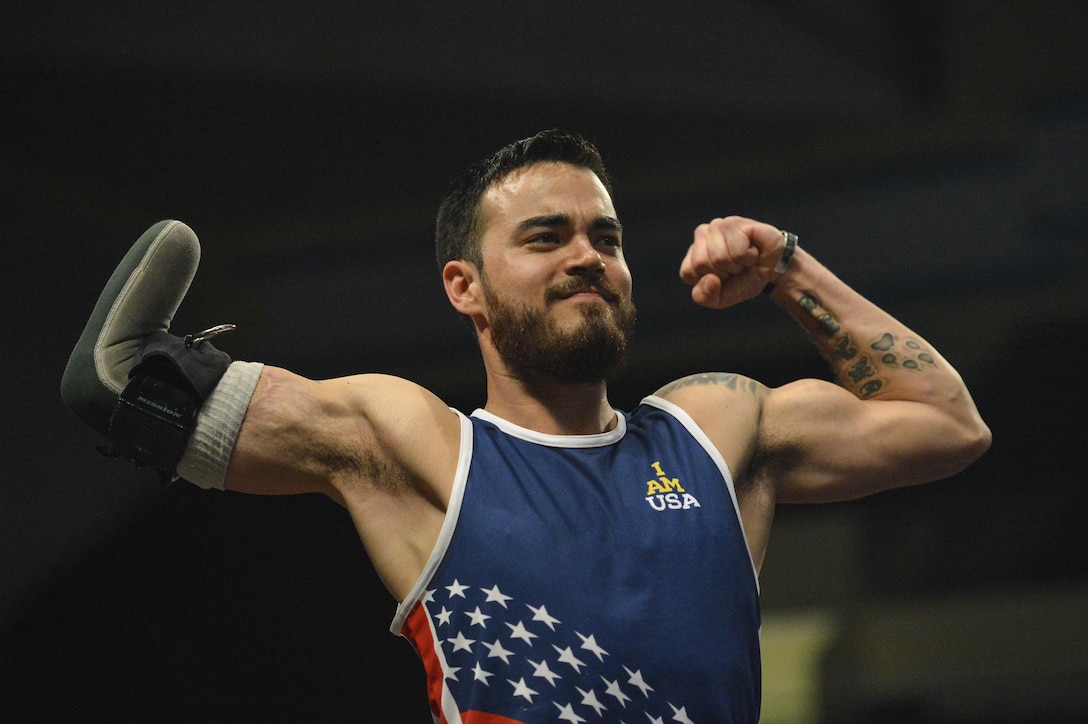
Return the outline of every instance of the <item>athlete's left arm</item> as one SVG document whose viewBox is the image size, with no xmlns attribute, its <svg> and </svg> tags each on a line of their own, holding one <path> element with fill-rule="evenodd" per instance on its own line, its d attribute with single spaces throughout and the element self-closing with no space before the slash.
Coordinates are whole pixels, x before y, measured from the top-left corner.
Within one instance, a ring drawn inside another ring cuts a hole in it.
<svg viewBox="0 0 1088 724">
<path fill-rule="evenodd" d="M 762 398 L 756 448 L 751 472 L 772 481 L 777 502 L 822 502 L 855 498 L 891 488 L 919 484 L 947 477 L 967 467 L 988 449 L 991 436 L 958 372 L 923 338 L 853 290 L 801 248 L 795 249 L 784 274 L 776 278 L 773 270 L 782 256 L 786 236 L 773 226 L 733 216 L 700 226 L 680 272 L 683 279 L 693 285 L 692 298 L 704 306 L 723 308 L 757 295 L 767 282 L 774 279 L 772 299 L 795 318 L 833 366 L 839 385 L 819 380 L 801 380 L 770 390 Z"/>
</svg>

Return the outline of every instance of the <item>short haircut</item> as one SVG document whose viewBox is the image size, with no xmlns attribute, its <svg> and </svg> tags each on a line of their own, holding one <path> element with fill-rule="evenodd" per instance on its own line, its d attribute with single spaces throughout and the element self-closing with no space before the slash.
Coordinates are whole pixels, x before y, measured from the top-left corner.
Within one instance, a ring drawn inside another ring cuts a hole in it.
<svg viewBox="0 0 1088 724">
<path fill-rule="evenodd" d="M 467 260 L 482 269 L 482 238 L 484 227 L 480 214 L 480 200 L 484 193 L 493 185 L 501 181 L 513 171 L 543 162 L 561 162 L 588 169 L 595 173 L 611 196 L 612 190 L 611 182 L 597 147 L 577 133 L 551 129 L 515 142 L 470 166 L 450 187 L 440 204 L 437 216 L 435 242 L 437 259 L 440 269 L 451 260 Z"/>
</svg>

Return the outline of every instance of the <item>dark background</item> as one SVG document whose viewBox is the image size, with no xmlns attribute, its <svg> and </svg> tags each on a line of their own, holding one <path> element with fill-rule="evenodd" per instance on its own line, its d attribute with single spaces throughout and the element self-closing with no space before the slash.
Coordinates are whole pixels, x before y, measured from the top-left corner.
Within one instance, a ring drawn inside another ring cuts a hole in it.
<svg viewBox="0 0 1088 724">
<path fill-rule="evenodd" d="M 268 361 L 316 378 L 366 371 L 391 372 L 419 381 L 465 412 L 484 403 L 475 344 L 445 303 L 431 249 L 433 213 L 446 182 L 469 161 L 545 127 L 576 129 L 597 142 L 612 170 L 641 317 L 635 356 L 611 400 L 624 408 L 667 381 L 695 371 L 734 370 L 773 384 L 827 372 L 793 324 L 763 299 L 716 315 L 694 307 L 675 273 L 695 224 L 739 212 L 797 231 L 804 245 L 851 283 L 925 335 L 962 372 L 996 437 L 991 453 L 951 481 L 847 504 L 781 510 L 762 578 L 767 620 L 815 612 L 834 622 L 835 636 L 819 666 L 819 716 L 828 721 L 1075 721 L 1088 711 L 1088 560 L 1083 366 L 1088 228 L 1088 6 L 1083 2 L 781 0 L 750 3 L 556 2 L 542 4 L 347 3 L 41 4 L 6 13 L 0 28 L 0 189 L 3 193 L 5 462 L 0 489 L 0 718 L 7 720 L 209 721 L 213 720 L 428 722 L 416 655 L 386 629 L 396 607 L 372 573 L 345 512 L 322 498 L 269 499 L 159 485 L 152 476 L 95 454 L 96 438 L 62 407 L 57 390 L 63 366 L 102 285 L 133 239 L 159 218 L 181 218 L 202 236 L 204 262 L 174 328 L 184 333 L 229 320 L 241 329 L 220 345 L 236 358 Z"/>
</svg>

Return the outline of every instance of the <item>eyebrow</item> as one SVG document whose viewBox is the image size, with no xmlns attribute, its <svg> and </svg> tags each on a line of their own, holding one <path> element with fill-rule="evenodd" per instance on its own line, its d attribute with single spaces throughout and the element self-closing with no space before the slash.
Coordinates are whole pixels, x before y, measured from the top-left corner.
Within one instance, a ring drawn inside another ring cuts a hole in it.
<svg viewBox="0 0 1088 724">
<path fill-rule="evenodd" d="M 563 213 L 557 213 L 530 217 L 523 220 L 515 227 L 515 234 L 519 235 L 535 228 L 553 228 L 574 226 L 571 215 Z M 592 230 L 606 230 L 621 233 L 623 228 L 618 219 L 608 216 L 598 216 L 589 224 Z"/>
</svg>

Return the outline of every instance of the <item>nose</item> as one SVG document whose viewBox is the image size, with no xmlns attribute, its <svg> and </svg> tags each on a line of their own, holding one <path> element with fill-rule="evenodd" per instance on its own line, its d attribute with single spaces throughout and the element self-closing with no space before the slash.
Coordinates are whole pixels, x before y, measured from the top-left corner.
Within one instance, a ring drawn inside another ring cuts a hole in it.
<svg viewBox="0 0 1088 724">
<path fill-rule="evenodd" d="M 571 241 L 571 252 L 568 262 L 568 273 L 575 275 L 600 274 L 604 269 L 605 263 L 603 257 L 587 236 L 580 235 Z"/>
</svg>

